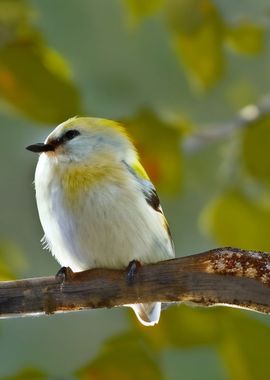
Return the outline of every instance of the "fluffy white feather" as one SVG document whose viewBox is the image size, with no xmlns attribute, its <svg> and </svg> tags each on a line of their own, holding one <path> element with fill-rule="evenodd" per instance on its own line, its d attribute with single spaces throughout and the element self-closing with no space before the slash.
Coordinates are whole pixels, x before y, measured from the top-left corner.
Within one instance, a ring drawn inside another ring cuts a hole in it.
<svg viewBox="0 0 270 380">
<path fill-rule="evenodd" d="M 51 147 L 49 151 L 41 153 L 35 173 L 35 183 L 37 204 L 41 222 L 48 245 L 52 253 L 61 265 L 70 267 L 75 272 L 97 267 L 112 268 L 124 268 L 133 260 L 138 260 L 143 264 L 152 263 L 174 257 L 174 251 L 163 214 L 152 207 L 147 200 L 146 192 L 152 191 L 147 184 L 147 179 L 140 180 L 128 169 L 137 159 L 137 154 L 132 144 L 118 125 L 104 119 L 76 118 L 62 124 L 55 129 L 46 141 L 44 146 Z M 140 322 L 146 325 L 152 325 L 158 322 L 160 314 L 160 303 L 154 304 L 130 305 L 134 310 Z M 78 136 L 69 140 L 63 137 L 68 130 L 78 131 Z"/>
</svg>

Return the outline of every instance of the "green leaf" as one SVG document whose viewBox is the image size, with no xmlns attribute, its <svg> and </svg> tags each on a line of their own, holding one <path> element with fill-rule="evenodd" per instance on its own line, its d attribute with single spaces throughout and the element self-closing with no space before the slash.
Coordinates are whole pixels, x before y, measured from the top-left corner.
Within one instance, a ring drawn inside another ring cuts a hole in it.
<svg viewBox="0 0 270 380">
<path fill-rule="evenodd" d="M 23 38 L 29 35 L 34 31 L 31 25 L 31 21 L 33 17 L 34 13 L 27 4 L 25 0 L 15 0 L 11 1 L 7 0 L 1 0 L 0 5 L 0 17 L 1 39 L 1 47 L 13 42 L 19 38 L 17 37 Z"/>
<path fill-rule="evenodd" d="M 93 362 L 85 368 L 79 371 L 77 375 L 77 379 L 86 380 L 90 379 L 101 380 L 113 379 L 122 380 L 152 380 L 163 380 L 158 360 L 154 352 L 151 351 L 143 339 L 137 333 L 127 333 L 109 340 L 104 345 L 101 352 Z"/>
<path fill-rule="evenodd" d="M 270 251 L 270 209 L 269 205 L 258 199 L 254 200 L 249 198 L 239 191 L 228 191 L 211 201 L 204 210 L 201 216 L 200 223 L 203 230 L 217 241 L 218 245 L 233 246 L 245 249 L 250 249 L 266 251 Z"/>
<path fill-rule="evenodd" d="M 123 0 L 127 7 L 130 13 L 132 23 L 137 23 L 143 19 L 145 17 L 150 15 L 160 9 L 164 2 L 164 0 L 146 0 L 148 1 L 142 0 Z"/>
<path fill-rule="evenodd" d="M 181 132 L 182 126 L 166 122 L 162 120 L 150 110 L 143 110 L 133 117 L 134 118 L 124 120 L 123 122 L 127 127 L 137 147 L 143 164 L 148 174 L 153 182 L 162 193 L 173 194 L 179 191 L 181 185 L 182 173 L 182 160 L 180 148 Z"/>
<path fill-rule="evenodd" d="M 193 83 L 199 88 L 206 89 L 215 84 L 222 76 L 224 69 L 223 38 L 223 24 L 217 8 L 210 0 L 185 0 L 181 1 L 175 0 L 169 0 L 167 8 L 168 22 L 173 35 L 174 46 L 181 61 L 184 65 Z"/>
<path fill-rule="evenodd" d="M 37 369 L 31 368 L 28 368 L 21 370 L 18 374 L 2 378 L 4 379 L 2 380 L 43 380 L 47 379 L 47 376 L 41 371 Z"/>
<path fill-rule="evenodd" d="M 237 113 L 240 109 L 246 107 L 247 104 L 253 104 L 257 102 L 258 96 L 256 84 L 251 81 L 249 77 L 245 78 L 240 76 L 239 78 L 235 79 L 232 83 L 228 85 L 225 95 L 229 103 Z"/>
<path fill-rule="evenodd" d="M 183 305 L 174 306 L 163 312 L 160 323 L 154 328 L 145 328 L 136 322 L 133 326 L 133 332 L 122 334 L 106 342 L 96 359 L 85 368 L 78 372 L 78 378 L 82 380 L 92 379 L 101 380 L 109 378 L 123 380 L 163 378 L 159 365 L 162 355 L 166 350 L 178 349 L 181 356 L 181 350 L 202 347 L 210 347 L 218 353 L 232 380 L 243 379 L 247 380 L 268 378 L 270 374 L 270 365 L 268 359 L 268 344 L 270 337 L 270 328 L 243 311 L 222 307 L 208 308 L 190 307 Z"/>
<path fill-rule="evenodd" d="M 71 81 L 64 79 L 67 71 L 63 62 L 55 52 L 51 52 L 46 46 L 38 45 L 33 41 L 26 41 L 23 43 L 16 43 L 0 49 L 0 96 L 14 106 L 21 112 L 29 117 L 42 122 L 51 123 L 58 123 L 70 117 L 80 113 L 79 97 L 77 92 Z M 52 70 L 52 63 L 55 64 Z M 61 70 L 62 74 L 58 75 Z"/>
<path fill-rule="evenodd" d="M 7 241 L 2 241 L 0 244 L 0 281 L 16 279 L 17 275 L 15 274 L 23 270 L 26 264 L 21 251 L 19 249 L 14 243 Z"/>
<path fill-rule="evenodd" d="M 229 46 L 235 51 L 242 54 L 256 55 L 262 52 L 264 48 L 265 42 L 265 30 L 263 26 L 256 24 L 250 20 L 241 20 L 239 23 L 226 29 L 226 40 Z"/>
<path fill-rule="evenodd" d="M 16 0 L 12 1 L 0 1 L 0 28 L 1 32 L 0 55 L 0 98 L 5 101 L 21 113 L 35 120 L 47 123 L 58 123 L 81 112 L 80 102 L 78 93 L 70 77 L 70 71 L 66 62 L 57 52 L 47 46 L 38 30 L 35 27 L 32 21 L 33 12 L 24 0 Z"/>
<path fill-rule="evenodd" d="M 136 323 L 136 327 L 140 330 L 142 334 L 149 342 L 153 349 L 163 350 L 170 348 L 189 348 L 201 346 L 213 346 L 217 344 L 220 336 L 219 325 L 219 320 L 222 314 L 222 309 L 219 308 L 210 310 L 205 308 L 194 308 L 181 304 L 182 305 L 173 306 L 162 312 L 161 319 L 157 327 L 151 329 L 142 327 Z"/>
<path fill-rule="evenodd" d="M 270 161 L 269 157 L 270 147 L 270 116 L 266 116 L 261 118 L 244 129 L 242 137 L 242 146 L 241 153 L 244 166 L 250 175 L 266 184 L 270 184 Z"/>
<path fill-rule="evenodd" d="M 222 337 L 218 349 L 230 376 L 230 380 L 237 380 L 241 379 L 246 380 L 251 380 L 255 379 L 262 380 L 270 378 L 269 348 L 270 328 L 262 323 L 242 312 L 238 312 L 231 310 L 227 310 L 219 327 L 222 331 Z"/>
<path fill-rule="evenodd" d="M 157 349 L 161 351 L 172 348 L 177 349 L 188 349 L 200 347 L 211 347 L 215 349 L 223 361 L 226 368 L 230 375 L 231 380 L 243 379 L 248 380 L 269 378 L 270 374 L 270 364 L 268 358 L 268 348 L 270 336 L 270 328 L 259 321 L 255 320 L 248 314 L 242 311 L 224 307 L 206 308 L 193 308 L 182 305 L 173 307 L 163 313 L 159 325 L 153 329 L 139 328 L 141 334 L 149 343 L 152 350 Z"/>
</svg>

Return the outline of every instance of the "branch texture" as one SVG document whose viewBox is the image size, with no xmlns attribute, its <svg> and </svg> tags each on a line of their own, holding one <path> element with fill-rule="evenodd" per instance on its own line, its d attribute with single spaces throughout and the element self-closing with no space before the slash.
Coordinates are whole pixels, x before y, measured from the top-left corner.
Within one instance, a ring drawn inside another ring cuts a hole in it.
<svg viewBox="0 0 270 380">
<path fill-rule="evenodd" d="M 257 122 L 261 119 L 270 114 L 270 95 L 265 95 L 258 104 L 251 104 L 241 109 L 233 120 L 226 122 L 210 123 L 212 124 L 202 125 L 199 131 L 195 133 L 183 140 L 183 149 L 188 153 L 195 152 L 207 146 L 211 143 L 222 140 L 232 135 L 235 131 L 248 127 L 253 123 Z"/>
<path fill-rule="evenodd" d="M 41 314 L 49 314 L 95 308 L 111 307 L 135 303 L 161 301 L 166 303 L 173 302 L 192 302 L 206 306 L 221 304 L 249 309 L 270 314 L 270 254 L 252 251 L 246 251 L 233 248 L 220 248 L 198 254 L 139 267 L 132 281 L 128 281 L 126 270 L 95 269 L 77 273 L 71 273 L 64 281 L 59 277 L 50 277 L 36 278 L 13 281 L 0 282 L 0 318 Z"/>
</svg>

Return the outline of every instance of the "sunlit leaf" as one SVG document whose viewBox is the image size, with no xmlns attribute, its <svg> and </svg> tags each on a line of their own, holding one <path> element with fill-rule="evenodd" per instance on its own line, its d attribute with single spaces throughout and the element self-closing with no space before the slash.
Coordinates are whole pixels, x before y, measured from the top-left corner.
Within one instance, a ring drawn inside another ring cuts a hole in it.
<svg viewBox="0 0 270 380">
<path fill-rule="evenodd" d="M 94 379 L 97 380 L 105 380 L 109 379 L 114 380 L 135 380 L 139 379 L 144 380 L 159 380 L 163 379 L 159 364 L 158 359 L 149 348 L 144 340 L 137 334 L 127 333 L 111 339 L 105 343 L 100 353 L 94 361 L 85 368 L 79 371 L 77 377 L 82 380 Z"/>
<path fill-rule="evenodd" d="M 21 112 L 30 117 L 36 120 L 44 122 L 55 123 L 61 122 L 69 117 L 80 113 L 79 96 L 72 83 L 56 73 L 59 69 L 56 67 L 52 70 L 48 63 L 51 59 L 52 55 L 48 58 L 48 48 L 38 47 L 30 41 L 23 44 L 13 44 L 4 48 L 0 49 L 0 96 L 14 106 Z M 56 63 L 59 67 L 59 58 Z"/>
<path fill-rule="evenodd" d="M 203 308 L 193 308 L 182 304 L 181 306 L 177 305 L 173 306 L 162 312 L 161 319 L 158 325 L 155 329 L 147 329 L 137 324 L 135 325 L 142 333 L 144 337 L 148 339 L 150 344 L 156 349 L 161 350 L 174 347 L 177 348 L 187 348 L 217 344 L 220 334 L 218 324 L 219 326 L 219 320 L 222 314 L 222 309 L 219 308 L 210 310 Z"/>
<path fill-rule="evenodd" d="M 34 13 L 28 6 L 25 0 L 15 0 L 11 1 L 7 0 L 0 0 L 0 32 L 1 36 L 0 47 L 2 47 L 20 38 L 27 36 L 33 32 L 33 30 L 31 27 L 30 20 L 32 20 Z"/>
<path fill-rule="evenodd" d="M 242 156 L 244 165 L 246 169 L 253 177 L 266 183 L 270 184 L 270 161 L 269 157 L 270 147 L 270 116 L 266 116 L 248 126 L 243 132 L 242 147 Z"/>
<path fill-rule="evenodd" d="M 231 48 L 237 52 L 244 54 L 250 54 L 252 55 L 260 53 L 263 51 L 265 39 L 265 32 L 264 28 L 260 25 L 255 23 L 250 20 L 241 20 L 235 26 L 227 27 L 226 32 L 226 38 L 228 43 Z"/>
<path fill-rule="evenodd" d="M 181 184 L 182 170 L 182 163 L 180 147 L 181 131 L 181 125 L 174 125 L 163 121 L 159 118 L 150 110 L 143 110 L 132 119 L 124 120 L 125 125 L 127 126 L 139 151 L 142 162 L 151 179 L 161 192 L 168 193 L 173 193 L 178 192 Z"/>
<path fill-rule="evenodd" d="M 246 78 L 240 77 L 228 86 L 226 93 L 226 97 L 228 101 L 236 111 L 238 113 L 239 109 L 243 108 L 248 104 L 254 104 L 257 100 L 258 95 L 257 92 L 256 84 L 250 81 L 250 78 Z"/>
<path fill-rule="evenodd" d="M 14 279 L 18 276 L 16 274 L 21 271 L 25 268 L 25 261 L 23 257 L 22 253 L 17 246 L 13 243 L 5 241 L 1 241 L 0 244 L 0 280 L 9 280 Z"/>
<path fill-rule="evenodd" d="M 264 379 L 263 374 L 269 377 L 270 369 L 267 358 L 268 352 L 268 342 L 270 338 L 270 329 L 244 312 L 221 307 L 208 309 L 181 305 L 173 307 L 163 312 L 161 320 L 158 326 L 154 328 L 148 328 L 142 327 L 136 323 L 134 333 L 123 334 L 107 342 L 98 356 L 87 368 L 80 371 L 79 378 L 83 380 L 90 379 L 130 379 L 145 378 L 140 371 L 146 366 L 149 371 L 149 354 L 150 358 L 150 368 L 155 367 L 159 359 L 158 353 L 171 348 L 178 349 L 205 347 L 212 347 L 219 355 L 232 380 L 240 379 L 251 380 L 255 378 Z M 149 380 L 155 376 L 162 378 L 159 369 L 158 372 L 148 372 Z M 123 369 L 128 374 L 122 374 Z M 133 369 L 135 365 L 135 373 Z"/>
<path fill-rule="evenodd" d="M 224 69 L 223 38 L 223 24 L 216 6 L 209 0 L 185 0 L 181 1 L 175 0 L 169 0 L 167 8 L 168 20 L 173 36 L 174 44 L 176 51 L 190 76 L 191 80 L 198 86 L 202 88 L 207 88 L 213 85 L 220 79 Z"/>
<path fill-rule="evenodd" d="M 47 47 L 43 46 L 43 56 L 42 54 L 43 62 L 44 66 L 46 67 L 48 71 L 67 82 L 70 81 L 71 75 L 71 71 L 67 63 L 59 53 L 58 53 L 54 50 Z"/>
<path fill-rule="evenodd" d="M 222 337 L 218 349 L 230 376 L 230 380 L 237 380 L 241 379 L 248 380 L 258 379 L 262 380 L 270 378 L 269 348 L 270 332 L 270 328 L 256 320 L 243 313 L 228 310 L 224 317 L 220 326 Z"/>
<path fill-rule="evenodd" d="M 219 245 L 228 245 L 242 248 L 266 251 L 270 251 L 270 207 L 259 200 L 254 200 L 249 198 L 240 192 L 236 191 L 228 191 L 211 201 L 206 207 L 201 217 L 200 223 L 203 230 L 216 240 Z"/>
<path fill-rule="evenodd" d="M 227 370 L 230 374 L 230 379 L 234 380 L 243 379 L 247 380 L 268 378 L 270 375 L 270 365 L 267 359 L 268 355 L 268 344 L 270 337 L 270 328 L 250 316 L 244 312 L 220 307 L 208 309 L 181 305 L 180 307 L 173 307 L 163 313 L 161 320 L 158 326 L 154 329 L 139 328 L 141 334 L 149 343 L 151 349 L 165 350 L 169 348 L 180 349 L 193 348 L 206 346 L 216 349 L 224 363 Z"/>
<path fill-rule="evenodd" d="M 22 0 L 6 1 L 0 1 L 0 32 L 1 36 L 0 47 L 0 98 L 5 101 L 21 113 L 35 120 L 47 123 L 57 123 L 75 115 L 80 114 L 81 110 L 80 102 L 78 93 L 70 77 L 70 71 L 66 62 L 57 52 L 47 46 L 40 33 L 35 27 L 33 23 L 32 16 L 33 12 L 26 2 Z"/>
<path fill-rule="evenodd" d="M 164 2 L 164 0 L 146 0 L 148 1 L 142 0 L 123 0 L 129 10 L 131 16 L 131 20 L 134 22 L 138 22 L 139 21 L 146 16 L 150 15 L 156 11 L 161 7 Z"/>
<path fill-rule="evenodd" d="M 47 379 L 47 376 L 41 371 L 37 369 L 32 368 L 28 368 L 22 370 L 18 373 L 14 375 L 2 378 L 4 379 L 2 380 L 43 380 Z"/>
</svg>

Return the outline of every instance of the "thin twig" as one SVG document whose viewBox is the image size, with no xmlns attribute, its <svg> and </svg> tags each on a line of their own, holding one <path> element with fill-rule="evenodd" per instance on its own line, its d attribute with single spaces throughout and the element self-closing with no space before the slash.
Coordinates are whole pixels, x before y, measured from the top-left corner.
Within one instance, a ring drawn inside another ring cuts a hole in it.
<svg viewBox="0 0 270 380">
<path fill-rule="evenodd" d="M 258 104 L 252 104 L 248 105 L 241 109 L 233 120 L 226 122 L 219 122 L 213 123 L 206 125 L 202 125 L 198 132 L 186 137 L 183 141 L 183 149 L 188 153 L 192 153 L 197 151 L 207 146 L 212 143 L 222 140 L 230 136 L 237 130 L 248 127 L 251 124 L 270 114 L 270 95 L 264 96 Z"/>
<path fill-rule="evenodd" d="M 0 287 L 0 318 L 41 314 L 49 314 L 95 308 L 111 307 L 134 303 L 159 301 L 166 302 L 194 302 L 205 306 L 222 304 L 249 309 L 270 314 L 270 255 L 262 252 L 246 251 L 233 248 L 218 248 L 199 254 L 139 267 L 132 282 L 128 281 L 126 270 L 95 269 L 77 273 L 73 273 L 63 282 L 60 277 L 47 277 L 1 282 Z"/>
</svg>

